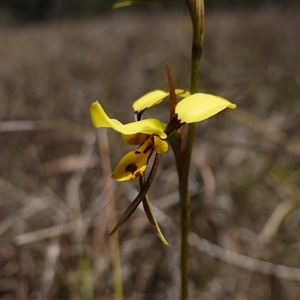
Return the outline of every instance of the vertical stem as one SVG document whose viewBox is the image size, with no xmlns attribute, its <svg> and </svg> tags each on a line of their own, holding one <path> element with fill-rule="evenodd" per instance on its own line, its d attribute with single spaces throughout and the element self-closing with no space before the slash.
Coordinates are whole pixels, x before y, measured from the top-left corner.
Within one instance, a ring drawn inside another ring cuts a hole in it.
<svg viewBox="0 0 300 300">
<path fill-rule="evenodd" d="M 188 181 L 190 164 L 195 131 L 195 124 L 189 124 L 186 143 L 183 160 L 182 174 L 180 182 L 180 196 L 181 218 L 181 300 L 188 300 L 188 265 L 189 251 L 188 236 L 190 217 L 190 197 L 188 189 Z M 191 16 L 193 27 L 193 42 L 192 47 L 191 70 L 191 94 L 196 93 L 198 89 L 199 70 L 202 51 L 203 37 L 204 9 L 204 0 L 186 0 Z"/>
<path fill-rule="evenodd" d="M 181 187 L 180 195 L 181 217 L 181 295 L 180 299 L 184 300 L 188 299 L 188 259 L 189 255 L 188 236 L 189 221 L 190 213 L 190 198 L 188 192 L 189 191 L 184 191 Z"/>
</svg>

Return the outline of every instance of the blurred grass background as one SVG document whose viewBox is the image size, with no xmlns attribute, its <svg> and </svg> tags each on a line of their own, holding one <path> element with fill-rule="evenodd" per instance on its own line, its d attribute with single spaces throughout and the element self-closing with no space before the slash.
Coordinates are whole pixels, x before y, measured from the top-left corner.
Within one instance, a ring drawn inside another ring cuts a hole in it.
<svg viewBox="0 0 300 300">
<path fill-rule="evenodd" d="M 100 16 L 37 22 L 15 19 L 5 10 L 6 21 L 0 27 L 0 208 L 0 299 L 112 299 L 111 262 L 107 230 L 108 217 L 107 200 L 100 163 L 106 157 L 101 157 L 89 116 L 89 105 L 97 98 L 111 117 L 127 122 L 133 120 L 131 104 L 135 99 L 152 89 L 168 87 L 164 63 L 170 64 L 177 88 L 189 88 L 191 25 L 185 5 L 145 6 L 105 12 Z M 285 6 L 270 5 L 249 9 L 244 8 L 208 10 L 206 15 L 204 53 L 201 67 L 200 90 L 218 94 L 238 104 L 238 110 L 225 112 L 198 125 L 190 176 L 192 203 L 190 265 L 190 294 L 192 299 L 296 299 L 300 297 L 299 189 L 300 123 L 300 8 L 293 2 Z M 176 172 L 172 155 L 170 151 L 163 156 L 159 172 L 150 191 L 150 199 L 157 209 L 157 218 L 172 248 L 165 247 L 152 231 L 143 212 L 138 211 L 119 229 L 125 299 L 177 299 L 179 286 L 179 215 Z M 114 183 L 117 214 L 121 215 L 136 193 L 137 182 Z M 108 131 L 113 167 L 130 148 L 122 144 L 118 134 Z M 168 120 L 167 102 L 149 110 L 146 115 Z"/>
</svg>

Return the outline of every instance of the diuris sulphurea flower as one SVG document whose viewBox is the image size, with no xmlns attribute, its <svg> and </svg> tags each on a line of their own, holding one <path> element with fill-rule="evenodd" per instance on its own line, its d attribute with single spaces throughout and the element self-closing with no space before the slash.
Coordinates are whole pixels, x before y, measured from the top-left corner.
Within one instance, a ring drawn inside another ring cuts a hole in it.
<svg viewBox="0 0 300 300">
<path fill-rule="evenodd" d="M 176 106 L 174 116 L 166 126 L 159 120 L 153 118 L 141 120 L 141 116 L 146 109 L 158 104 L 166 98 L 170 93 L 162 90 L 155 90 L 143 96 L 133 103 L 133 108 L 137 117 L 138 121 L 130 123 L 124 124 L 117 120 L 109 118 L 98 101 L 93 102 L 90 109 L 91 118 L 93 125 L 97 128 L 102 127 L 111 128 L 122 134 L 123 141 L 127 144 L 132 145 L 140 145 L 137 149 L 129 152 L 119 162 L 111 177 L 118 181 L 123 181 L 142 176 L 147 166 L 149 160 L 154 151 L 159 154 L 165 153 L 168 149 L 168 145 L 165 140 L 175 131 L 185 124 L 199 122 L 208 118 L 227 108 L 235 109 L 236 105 L 225 99 L 217 96 L 203 93 L 198 93 L 191 95 L 187 92 L 183 90 L 175 90 L 176 95 L 184 97 Z"/>
<path fill-rule="evenodd" d="M 128 153 L 121 159 L 113 172 L 112 177 L 118 181 L 122 181 L 139 178 L 141 191 L 140 192 L 123 214 L 110 234 L 116 232 L 121 225 L 129 218 L 142 201 L 144 209 L 149 221 L 156 233 L 164 244 L 170 246 L 161 231 L 154 215 L 148 198 L 147 193 L 152 183 L 159 165 L 161 154 L 165 153 L 168 149 L 168 144 L 166 141 L 173 133 L 178 131 L 182 125 L 190 123 L 199 122 L 208 118 L 227 108 L 235 109 L 236 105 L 227 100 L 217 96 L 202 93 L 198 93 L 191 95 L 187 91 L 176 89 L 170 87 L 170 93 L 162 90 L 155 90 L 148 93 L 137 100 L 133 103 L 133 107 L 135 115 L 135 122 L 124 124 L 117 120 L 109 118 L 101 105 L 98 101 L 93 102 L 90 108 L 90 114 L 93 125 L 97 128 L 111 128 L 121 134 L 124 143 L 130 145 L 138 145 L 138 148 Z M 147 109 L 158 104 L 168 96 L 170 96 L 170 101 L 172 104 L 170 110 L 171 114 L 169 123 L 166 125 L 157 119 L 151 118 L 142 120 L 143 113 Z M 150 158 L 153 153 L 155 153 L 155 158 L 147 179 L 145 180 L 144 173 Z M 180 153 L 180 143 L 176 146 L 170 138 L 171 148 L 179 148 L 175 152 Z M 184 98 L 176 105 L 176 96 Z"/>
</svg>

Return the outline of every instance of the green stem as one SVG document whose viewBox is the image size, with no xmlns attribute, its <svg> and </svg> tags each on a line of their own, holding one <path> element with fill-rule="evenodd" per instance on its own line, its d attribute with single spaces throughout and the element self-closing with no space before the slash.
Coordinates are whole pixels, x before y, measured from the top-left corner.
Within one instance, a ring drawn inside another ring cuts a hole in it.
<svg viewBox="0 0 300 300">
<path fill-rule="evenodd" d="M 189 249 L 188 238 L 190 218 L 190 197 L 188 189 L 188 183 L 189 173 L 195 130 L 195 124 L 189 124 L 185 149 L 183 158 L 182 173 L 180 177 L 180 196 L 181 218 L 181 300 L 188 300 L 188 269 Z M 191 16 L 193 27 L 193 40 L 192 47 L 191 70 L 191 94 L 198 92 L 198 86 L 199 70 L 202 51 L 203 35 L 204 11 L 204 0 L 186 0 Z"/>
<path fill-rule="evenodd" d="M 188 134 L 186 148 L 184 154 L 184 160 L 183 164 L 181 180 L 180 185 L 180 198 L 181 220 L 181 299 L 183 300 L 188 299 L 188 268 L 189 250 L 188 237 L 190 217 L 190 197 L 188 189 L 188 178 L 192 149 L 195 127 L 192 123 L 188 128 Z"/>
</svg>

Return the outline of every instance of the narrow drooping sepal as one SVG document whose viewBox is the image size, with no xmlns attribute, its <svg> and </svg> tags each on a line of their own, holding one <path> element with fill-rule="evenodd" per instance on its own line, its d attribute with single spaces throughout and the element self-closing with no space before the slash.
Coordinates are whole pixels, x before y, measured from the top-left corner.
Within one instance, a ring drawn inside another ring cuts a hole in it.
<svg viewBox="0 0 300 300">
<path fill-rule="evenodd" d="M 181 124 L 199 122 L 208 118 L 227 108 L 235 109 L 236 105 L 225 99 L 220 97 L 208 94 L 202 93 L 197 93 L 192 95 L 185 98 L 176 105 L 175 111 L 179 120 L 180 120 Z"/>
<path fill-rule="evenodd" d="M 97 128 L 102 127 L 111 128 L 118 132 L 126 135 L 130 135 L 138 133 L 142 133 L 150 135 L 155 134 L 159 136 L 163 139 L 167 137 L 163 130 L 163 124 L 157 119 L 151 118 L 153 119 L 147 119 L 136 122 L 126 123 L 128 124 L 122 124 L 119 120 L 109 118 L 102 107 L 97 100 L 91 104 L 90 110 L 90 114 L 93 125 Z"/>
<path fill-rule="evenodd" d="M 152 209 L 150 201 L 148 199 L 147 194 L 143 200 L 143 206 L 146 214 L 148 218 L 149 222 L 152 226 L 155 232 L 160 239 L 165 245 L 170 247 L 170 245 L 166 239 L 165 238 L 161 231 Z"/>
<path fill-rule="evenodd" d="M 119 228 L 133 213 L 141 202 L 143 198 L 140 196 L 141 192 L 134 200 L 126 210 L 121 217 L 114 228 L 112 230 L 110 233 L 110 235 L 114 234 Z"/>
<path fill-rule="evenodd" d="M 152 167 L 152 168 L 146 181 L 143 187 L 143 188 L 138 195 L 133 201 L 131 204 L 123 214 L 119 220 L 116 225 L 110 233 L 110 235 L 116 232 L 119 228 L 132 214 L 136 209 L 142 200 L 143 200 L 147 193 L 153 181 L 159 166 L 161 156 L 160 154 L 156 154 L 154 160 Z"/>
</svg>

